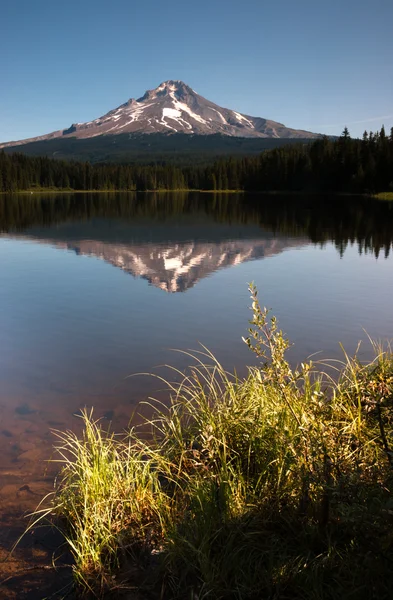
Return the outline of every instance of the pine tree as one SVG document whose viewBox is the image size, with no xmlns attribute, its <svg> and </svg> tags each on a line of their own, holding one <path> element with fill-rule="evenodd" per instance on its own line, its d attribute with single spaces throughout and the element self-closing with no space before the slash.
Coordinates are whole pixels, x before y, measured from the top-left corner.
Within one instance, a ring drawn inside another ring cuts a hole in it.
<svg viewBox="0 0 393 600">
<path fill-rule="evenodd" d="M 342 133 L 342 134 L 341 138 L 342 137 L 345 139 L 350 139 L 350 136 L 349 131 L 347 127 L 345 127 Z"/>
</svg>

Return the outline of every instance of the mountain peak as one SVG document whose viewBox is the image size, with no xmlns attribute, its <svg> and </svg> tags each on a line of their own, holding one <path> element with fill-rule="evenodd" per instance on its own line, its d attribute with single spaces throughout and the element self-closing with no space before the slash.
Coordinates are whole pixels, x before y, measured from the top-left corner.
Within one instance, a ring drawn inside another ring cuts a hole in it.
<svg viewBox="0 0 393 600">
<path fill-rule="evenodd" d="M 163 82 L 153 90 L 147 90 L 143 96 L 137 99 L 137 102 L 142 102 L 150 99 L 168 96 L 172 94 L 179 98 L 184 96 L 188 94 L 196 94 L 187 84 L 180 80 L 168 80 Z"/>
</svg>

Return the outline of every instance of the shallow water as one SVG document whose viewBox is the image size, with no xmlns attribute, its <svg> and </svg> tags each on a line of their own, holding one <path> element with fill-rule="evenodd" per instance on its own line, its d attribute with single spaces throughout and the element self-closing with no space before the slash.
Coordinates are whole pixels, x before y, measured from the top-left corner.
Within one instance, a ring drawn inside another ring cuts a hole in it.
<svg viewBox="0 0 393 600">
<path fill-rule="evenodd" d="M 294 345 L 289 354 L 294 363 L 314 353 L 319 357 L 342 358 L 339 342 L 352 354 L 361 338 L 393 338 L 393 260 L 391 250 L 393 235 L 393 209 L 390 204 L 359 198 L 332 198 L 182 194 L 106 194 L 33 196 L 0 197 L 0 500 L 4 511 L 24 505 L 27 487 L 38 496 L 50 484 L 55 466 L 46 466 L 43 460 L 51 457 L 52 428 L 77 428 L 78 422 L 74 415 L 84 406 L 95 406 L 95 414 L 112 421 L 116 430 L 126 426 L 138 402 L 161 386 L 156 378 L 128 375 L 152 372 L 171 376 L 161 365 L 169 363 L 184 370 L 191 357 L 171 350 L 199 350 L 202 344 L 211 350 L 226 367 L 244 374 L 246 365 L 255 362 L 242 340 L 250 318 L 247 282 L 256 281 L 262 303 L 271 308 Z M 363 359 L 372 356 L 367 341 L 360 349 Z"/>
</svg>

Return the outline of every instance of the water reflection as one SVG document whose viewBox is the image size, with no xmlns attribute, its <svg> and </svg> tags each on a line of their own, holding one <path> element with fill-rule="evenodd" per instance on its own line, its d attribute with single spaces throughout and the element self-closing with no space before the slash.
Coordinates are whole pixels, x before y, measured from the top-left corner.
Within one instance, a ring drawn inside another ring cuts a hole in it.
<svg viewBox="0 0 393 600">
<path fill-rule="evenodd" d="M 264 303 L 273 308 L 286 332 L 296 343 L 295 361 L 323 348 L 331 357 L 340 340 L 351 351 L 366 328 L 370 334 L 391 336 L 390 290 L 391 250 L 393 239 L 393 205 L 366 198 L 219 194 L 92 194 L 23 195 L 2 197 L 0 204 L 0 310 L 3 318 L 0 327 L 0 394 L 10 407 L 17 397 L 20 406 L 36 398 L 39 405 L 55 398 L 60 405 L 69 397 L 77 407 L 83 397 L 103 398 L 102 405 L 106 407 L 108 397 L 119 396 L 119 384 L 129 372 L 150 371 L 153 365 L 174 361 L 167 348 L 196 348 L 199 341 L 217 353 L 229 368 L 244 368 L 250 359 L 241 339 L 247 328 L 248 309 L 247 282 L 254 280 L 260 287 Z M 128 399 L 129 389 L 122 385 L 122 399 Z M 82 260 L 87 255 L 101 261 Z M 153 291 L 141 279 L 158 289 Z"/>
<path fill-rule="evenodd" d="M 184 292 L 206 276 L 222 268 L 277 254 L 288 248 L 305 246 L 310 243 L 322 245 L 329 241 L 334 243 L 341 257 L 349 245 L 357 244 L 359 254 L 370 253 L 388 258 L 393 242 L 393 209 L 390 203 L 376 202 L 370 199 L 349 197 L 246 196 L 242 195 L 180 193 L 174 194 L 93 194 L 29 195 L 6 197 L 0 207 L 0 231 L 75 251 L 79 255 L 95 256 L 168 292 Z"/>
<path fill-rule="evenodd" d="M 51 473 L 44 461 L 51 457 L 53 438 L 49 428 L 77 428 L 79 420 L 72 416 L 84 406 L 95 407 L 95 416 L 111 420 L 116 431 L 126 427 L 138 401 L 155 392 L 162 384 L 150 377 L 126 377 L 137 372 L 157 372 L 157 365 L 171 364 L 182 370 L 190 363 L 190 357 L 168 349 L 198 349 L 201 341 L 230 371 L 235 367 L 241 377 L 254 358 L 240 338 L 246 333 L 249 316 L 247 282 L 256 281 L 264 305 L 271 307 L 285 333 L 295 344 L 290 359 L 294 363 L 321 349 L 330 358 L 340 357 L 339 341 L 351 354 L 365 330 L 373 337 L 393 337 L 393 317 L 390 304 L 393 293 L 392 263 L 393 213 L 391 205 L 362 198 L 332 198 L 191 194 L 81 194 L 0 196 L 0 490 L 0 514 L 30 510 L 51 486 Z"/>
<path fill-rule="evenodd" d="M 112 243 L 101 240 L 75 240 L 65 241 L 37 238 L 41 241 L 74 251 L 78 255 L 93 256 L 103 260 L 129 273 L 135 277 L 146 279 L 149 283 L 167 292 L 183 292 L 192 287 L 203 278 L 222 268 L 237 265 L 247 261 L 258 259 L 275 255 L 290 247 L 300 246 L 308 241 L 278 235 L 274 237 L 266 233 L 266 238 L 245 240 L 240 239 L 211 242 L 198 240 L 196 231 L 195 234 L 196 239 L 188 242 L 178 242 L 176 239 L 153 243 L 149 242 L 137 244 L 132 241 L 125 243 Z M 31 238 L 38 239 L 32 234 Z"/>
</svg>

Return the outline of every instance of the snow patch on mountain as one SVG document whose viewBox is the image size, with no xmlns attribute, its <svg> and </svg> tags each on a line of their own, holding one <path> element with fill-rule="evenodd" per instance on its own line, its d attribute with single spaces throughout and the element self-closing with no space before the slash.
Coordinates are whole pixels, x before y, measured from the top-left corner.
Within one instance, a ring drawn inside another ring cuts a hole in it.
<svg viewBox="0 0 393 600">
<path fill-rule="evenodd" d="M 172 118 L 181 117 L 181 113 L 179 110 L 171 108 L 164 108 L 163 111 L 163 117 L 167 116 Z"/>
<path fill-rule="evenodd" d="M 227 122 L 223 115 L 222 114 L 222 113 L 215 109 L 211 107 L 211 110 L 215 111 L 219 116 L 224 124 L 227 124 Z M 211 118 L 210 120 L 212 120 Z"/>
<path fill-rule="evenodd" d="M 243 115 L 235 111 L 233 111 L 237 119 L 241 122 L 246 122 L 251 128 L 255 128 L 254 124 L 248 119 Z"/>
</svg>

